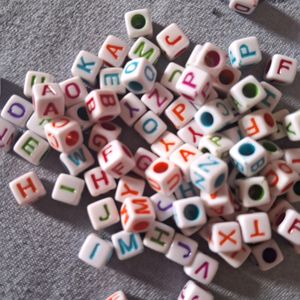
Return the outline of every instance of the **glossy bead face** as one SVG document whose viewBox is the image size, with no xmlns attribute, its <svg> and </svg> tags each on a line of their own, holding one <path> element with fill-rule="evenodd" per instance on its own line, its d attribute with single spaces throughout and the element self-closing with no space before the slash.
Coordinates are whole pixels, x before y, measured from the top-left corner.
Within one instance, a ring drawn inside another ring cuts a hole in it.
<svg viewBox="0 0 300 300">
<path fill-rule="evenodd" d="M 12 144 L 14 140 L 16 134 L 16 130 L 14 126 L 9 122 L 1 118 L 0 119 L 0 150 L 6 152 L 7 152 L 12 148 Z"/>
<path fill-rule="evenodd" d="M 195 299 L 208 300 L 212 300 L 215 298 L 210 293 L 196 285 L 192 280 L 189 280 L 185 285 L 181 291 L 179 295 L 177 300 L 191 300 Z"/>
</svg>

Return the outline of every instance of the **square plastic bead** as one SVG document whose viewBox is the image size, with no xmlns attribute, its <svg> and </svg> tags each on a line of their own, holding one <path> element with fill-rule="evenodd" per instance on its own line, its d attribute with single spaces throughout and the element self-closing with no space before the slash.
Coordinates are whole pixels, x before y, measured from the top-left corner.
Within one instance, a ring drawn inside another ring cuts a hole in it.
<svg viewBox="0 0 300 300">
<path fill-rule="evenodd" d="M 291 165 L 296 172 L 299 173 L 300 173 L 300 148 L 289 148 L 284 150 L 284 160 L 289 164 L 287 165 Z"/>
<path fill-rule="evenodd" d="M 292 205 L 287 201 L 286 200 L 282 200 L 280 201 L 276 201 L 276 202 L 272 208 L 268 211 L 268 214 L 272 228 L 276 233 L 278 229 L 278 227 L 284 219 L 286 215 L 286 211 L 289 209 L 294 209 Z"/>
<path fill-rule="evenodd" d="M 137 233 L 128 232 L 124 231 L 119 231 L 121 232 L 113 233 L 111 237 L 114 248 L 117 256 L 119 260 L 125 260 L 133 257 L 140 254 L 144 251 L 144 248 L 142 240 L 139 234 Z"/>
<path fill-rule="evenodd" d="M 293 209 L 289 209 L 287 210 L 286 210 L 284 218 L 277 228 L 277 232 L 291 243 L 299 246 L 300 244 L 300 214 L 296 211 Z"/>
<path fill-rule="evenodd" d="M 85 103 L 83 102 L 84 103 L 80 103 L 73 105 L 74 106 L 68 108 L 65 115 L 69 117 L 78 123 L 82 129 L 83 130 L 85 130 L 92 126 L 92 122 L 89 119 L 89 117 Z"/>
<path fill-rule="evenodd" d="M 180 265 L 186 266 L 191 264 L 197 252 L 198 244 L 196 241 L 181 234 L 177 233 L 176 233 L 168 251 L 166 254 L 166 257 Z"/>
<path fill-rule="evenodd" d="M 176 198 L 176 199 L 180 199 L 199 196 L 200 192 L 200 191 L 191 181 L 187 182 L 188 181 L 183 181 L 175 191 L 174 194 Z"/>
<path fill-rule="evenodd" d="M 251 253 L 251 248 L 245 244 L 242 244 L 242 246 L 241 250 L 233 252 L 223 253 L 218 253 L 219 256 L 224 260 L 232 267 L 236 269 L 237 268 L 241 267 L 250 255 Z"/>
<path fill-rule="evenodd" d="M 108 300 L 128 300 L 124 292 L 122 291 L 118 291 L 114 293 L 107 298 L 105 299 Z"/>
<path fill-rule="evenodd" d="M 71 72 L 74 77 L 80 77 L 84 82 L 89 84 L 93 86 L 96 84 L 96 79 L 99 73 L 99 71 L 103 63 L 102 60 L 95 55 L 89 52 L 82 50 L 81 50 L 76 57 L 71 69 Z"/>
<path fill-rule="evenodd" d="M 176 86 L 177 82 L 181 75 L 184 70 L 184 67 L 172 62 L 170 62 L 164 71 L 164 72 L 161 78 L 160 83 L 173 92 L 173 93 L 178 94 L 178 92 Z"/>
<path fill-rule="evenodd" d="M 145 178 L 145 172 L 152 162 L 158 158 L 159 157 L 150 151 L 142 147 L 139 147 L 134 155 L 135 162 L 136 164 L 133 170 L 132 171 L 138 175 L 144 178 Z"/>
<path fill-rule="evenodd" d="M 149 62 L 153 64 L 157 62 L 159 58 L 161 52 L 159 48 L 153 43 L 149 40 L 143 37 L 139 37 L 132 46 L 127 56 L 131 59 L 142 57 L 146 58 Z"/>
<path fill-rule="evenodd" d="M 100 89 L 105 90 L 109 90 L 113 91 L 118 94 L 125 94 L 126 92 L 126 88 L 121 83 L 121 76 L 123 69 L 121 68 L 113 67 L 111 68 L 104 68 L 100 70 L 99 81 L 100 85 Z"/>
<path fill-rule="evenodd" d="M 141 179 L 136 178 L 129 176 L 123 176 L 119 180 L 115 194 L 115 200 L 120 202 L 123 203 L 126 198 L 142 196 L 144 191 L 145 185 L 145 181 Z"/>
<path fill-rule="evenodd" d="M 26 74 L 24 85 L 24 89 L 23 92 L 26 97 L 31 98 L 32 96 L 32 88 L 34 84 L 55 82 L 53 81 L 56 79 L 51 74 L 43 72 L 33 71 L 28 71 Z"/>
<path fill-rule="evenodd" d="M 39 165 L 49 150 L 49 146 L 47 142 L 39 136 L 28 130 L 18 139 L 13 148 L 14 152 L 15 152 L 24 159 L 31 163 L 35 165 Z"/>
<path fill-rule="evenodd" d="M 111 243 L 111 242 L 99 238 L 96 234 L 92 233 L 88 235 L 83 244 L 78 255 L 79 259 L 80 259 L 87 264 L 99 269 L 105 266 L 111 258 L 111 257 L 113 253 L 113 247 Z"/>
<path fill-rule="evenodd" d="M 0 119 L 0 150 L 7 152 L 11 149 L 12 145 L 13 142 L 16 135 L 16 130 L 14 126 L 9 122 L 1 118 Z"/>
<path fill-rule="evenodd" d="M 267 152 L 268 160 L 269 162 L 275 160 L 282 159 L 284 154 L 283 150 L 279 148 L 279 146 L 273 142 L 269 140 L 262 140 L 258 142 L 264 147 Z"/>
<path fill-rule="evenodd" d="M 151 144 L 155 142 L 167 129 L 167 125 L 163 122 L 161 118 L 151 111 L 149 111 L 143 115 L 136 123 L 134 126 L 134 128 L 147 143 Z"/>
<path fill-rule="evenodd" d="M 161 31 L 156 37 L 156 40 L 159 46 L 169 59 L 172 60 L 176 58 L 182 54 L 188 47 L 190 43 L 188 38 L 187 37 L 179 27 L 179 26 L 174 23 L 172 23 Z"/>
<path fill-rule="evenodd" d="M 46 135 L 44 129 L 44 125 L 52 121 L 54 119 L 50 118 L 39 118 L 35 112 L 31 115 L 31 116 L 27 122 L 26 127 L 31 131 L 43 138 L 46 138 Z"/>
<path fill-rule="evenodd" d="M 91 195 L 91 196 L 95 197 L 108 192 L 116 188 L 116 183 L 114 178 L 99 167 L 96 167 L 84 173 L 84 179 L 87 187 Z"/>
<path fill-rule="evenodd" d="M 191 180 L 197 188 L 198 188 L 202 191 L 209 193 L 213 193 L 220 189 L 227 179 L 228 173 L 228 167 L 226 163 L 222 160 L 213 156 L 213 155 L 207 153 L 200 156 L 192 162 L 190 168 L 190 172 Z"/>
<path fill-rule="evenodd" d="M 92 155 L 88 149 L 85 145 L 83 145 L 78 148 L 72 152 L 68 154 L 64 153 L 61 153 L 59 158 L 68 171 L 71 175 L 76 176 L 86 170 L 90 167 L 95 163 L 95 161 Z"/>
<path fill-rule="evenodd" d="M 177 135 L 185 142 L 194 146 L 194 147 L 198 147 L 199 143 L 201 139 L 204 135 L 204 133 L 200 127 L 195 120 L 192 120 L 186 125 L 179 130 L 178 129 Z"/>
<path fill-rule="evenodd" d="M 183 288 L 177 300 L 193 300 L 197 299 L 206 300 L 213 300 L 214 298 L 210 293 L 196 285 L 192 280 L 189 280 Z"/>
<path fill-rule="evenodd" d="M 151 229 L 147 232 L 143 241 L 143 244 L 147 247 L 155 251 L 162 253 L 166 253 L 168 250 L 175 234 L 175 230 L 172 227 L 160 222 L 155 221 Z"/>
<path fill-rule="evenodd" d="M 136 38 L 142 36 L 152 36 L 153 32 L 152 21 L 150 13 L 148 9 L 140 9 L 131 11 L 125 13 L 125 22 L 127 33 L 130 38 Z"/>
<path fill-rule="evenodd" d="M 285 116 L 284 120 L 283 121 L 284 127 L 288 138 L 292 141 L 300 141 L 300 109 L 296 111 Z"/>
<path fill-rule="evenodd" d="M 231 9 L 239 13 L 248 15 L 253 13 L 257 6 L 258 6 L 259 0 L 230 0 L 229 7 Z"/>
<path fill-rule="evenodd" d="M 263 212 L 257 212 L 259 213 L 242 214 L 237 217 L 237 221 L 239 222 L 241 229 L 243 240 L 246 243 L 250 243 L 252 244 L 262 242 L 271 239 L 271 228 L 269 219 L 267 214 Z"/>
<path fill-rule="evenodd" d="M 85 184 L 84 180 L 74 176 L 66 174 L 60 174 L 57 179 L 54 186 L 52 193 L 52 199 L 71 205 L 76 206 L 78 205 L 81 199 L 81 197 Z"/>
<path fill-rule="evenodd" d="M 173 216 L 173 202 L 175 201 L 175 197 L 173 195 L 167 196 L 162 194 L 156 193 L 150 197 L 150 199 L 153 205 L 155 211 L 156 217 L 160 222 L 163 222 Z"/>
<path fill-rule="evenodd" d="M 259 103 L 257 105 L 258 108 L 263 108 L 273 111 L 281 99 L 282 96 L 282 92 L 278 89 L 272 85 L 268 83 L 263 81 L 261 84 L 267 94 L 267 96 Z"/>
<path fill-rule="evenodd" d="M 33 105 L 24 99 L 16 95 L 12 95 L 6 103 L 3 108 L 1 112 L 1 117 L 6 120 L 15 125 L 21 127 L 25 127 L 25 125 L 27 121 L 33 112 Z"/>
<path fill-rule="evenodd" d="M 92 203 L 87 206 L 87 210 L 90 221 L 94 230 L 100 230 L 108 227 L 119 222 L 120 218 L 118 210 L 115 203 L 114 199 L 110 197 L 109 197 L 97 201 Z"/>
<path fill-rule="evenodd" d="M 42 197 L 46 195 L 46 191 L 42 183 L 35 172 L 31 171 L 15 179 L 9 183 L 9 187 L 14 197 L 20 206 L 21 205 L 25 205 L 30 204 L 34 202 Z"/>
<path fill-rule="evenodd" d="M 287 136 L 286 130 L 284 124 L 284 119 L 289 113 L 290 112 L 286 109 L 282 109 L 274 113 L 273 116 L 276 122 L 277 126 L 277 131 L 274 133 L 270 135 L 270 139 L 274 141 L 279 140 Z"/>
<path fill-rule="evenodd" d="M 231 202 L 231 196 L 228 184 L 224 184 L 222 187 L 215 192 L 213 193 L 207 193 L 203 191 L 201 191 L 201 198 L 205 205 L 205 207 L 215 207 L 217 208 L 223 205 L 225 205 Z"/>
<path fill-rule="evenodd" d="M 216 260 L 205 254 L 201 252 L 197 252 L 197 253 L 191 265 L 185 266 L 184 267 L 184 271 L 186 275 L 187 275 L 198 282 L 202 283 L 203 284 L 208 284 L 212 282 L 218 270 L 219 266 L 219 262 Z"/>
</svg>

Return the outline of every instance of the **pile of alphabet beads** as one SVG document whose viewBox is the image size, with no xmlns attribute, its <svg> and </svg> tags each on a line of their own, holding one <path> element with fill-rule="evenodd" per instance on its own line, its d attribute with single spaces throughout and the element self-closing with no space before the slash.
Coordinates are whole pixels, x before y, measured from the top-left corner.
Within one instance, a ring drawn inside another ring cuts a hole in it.
<svg viewBox="0 0 300 300">
<path fill-rule="evenodd" d="M 82 50 L 78 54 L 71 69 L 72 78 L 59 83 L 48 73 L 29 71 L 25 76 L 24 95 L 32 99 L 32 103 L 14 94 L 1 111 L 0 130 L 1 149 L 9 152 L 16 134 L 15 126 L 27 129 L 14 145 L 13 151 L 33 165 L 39 165 L 51 148 L 61 153 L 60 160 L 69 174 L 59 174 L 52 192 L 52 199 L 71 205 L 78 205 L 85 187 L 96 200 L 87 206 L 87 216 L 96 232 L 120 222 L 124 230 L 111 234 L 111 241 L 102 239 L 95 233 L 89 233 L 79 251 L 79 259 L 98 269 L 108 264 L 114 251 L 119 260 L 125 260 L 142 253 L 145 246 L 183 267 L 183 271 L 190 279 L 181 291 L 178 299 L 213 299 L 212 295 L 193 281 L 205 286 L 213 281 L 219 267 L 219 262 L 199 249 L 197 241 L 190 236 L 197 234 L 207 241 L 209 249 L 234 268 L 239 268 L 252 253 L 261 271 L 269 270 L 283 261 L 283 254 L 272 236 L 275 232 L 286 239 L 299 254 L 300 242 L 300 215 L 292 205 L 300 200 L 300 148 L 281 149 L 275 142 L 286 137 L 289 141 L 300 141 L 300 110 L 291 113 L 287 109 L 275 110 L 283 95 L 275 85 L 293 83 L 297 69 L 297 61 L 282 54 L 275 54 L 265 68 L 265 81 L 260 82 L 252 75 L 241 78 L 243 67 L 261 63 L 262 57 L 257 37 L 247 37 L 235 41 L 228 47 L 228 54 L 217 46 L 208 42 L 201 45 L 196 45 L 184 67 L 170 61 L 159 81 L 155 65 L 162 54 L 172 61 L 189 48 L 189 39 L 175 22 L 163 29 L 156 37 L 156 44 L 144 36 L 151 36 L 153 32 L 151 17 L 147 8 L 125 13 L 126 29 L 130 38 L 137 38 L 130 48 L 121 38 L 111 35 L 102 43 L 98 55 Z M 30 204 L 47 194 L 42 183 L 34 172 L 29 172 L 12 181 L 9 186 L 19 205 Z M 121 142 L 118 138 L 123 128 L 113 122 L 116 118 L 136 131 L 150 147 L 139 147 L 133 154 L 129 141 Z M 121 290 L 107 298 L 113 300 L 127 299 Z M 143 194 L 147 183 L 154 192 L 149 198 Z M 108 197 L 107 193 L 114 190 L 114 197 Z M 83 132 L 88 136 L 85 146 Z M 172 217 L 175 222 L 164 222 Z"/>
</svg>

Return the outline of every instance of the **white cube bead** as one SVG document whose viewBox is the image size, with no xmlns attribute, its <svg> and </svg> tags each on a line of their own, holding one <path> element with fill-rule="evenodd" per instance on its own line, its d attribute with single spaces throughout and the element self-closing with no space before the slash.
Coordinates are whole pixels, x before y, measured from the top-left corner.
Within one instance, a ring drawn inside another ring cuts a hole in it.
<svg viewBox="0 0 300 300">
<path fill-rule="evenodd" d="M 42 197 L 46 195 L 46 191 L 42 183 L 38 177 L 35 172 L 31 171 L 31 172 L 26 173 L 10 182 L 9 183 L 9 187 L 14 197 L 19 205 L 25 205 L 30 204 L 34 202 Z"/>
<path fill-rule="evenodd" d="M 161 78 L 160 83 L 173 92 L 173 93 L 178 94 L 178 92 L 176 86 L 179 79 L 181 75 L 184 70 L 184 67 L 172 62 L 170 62 L 164 71 L 164 72 Z"/>
<path fill-rule="evenodd" d="M 55 118 L 64 115 L 65 105 L 65 100 L 64 95 L 58 83 L 47 83 L 45 84 L 35 84 L 32 89 L 32 100 L 34 107 L 36 113 L 39 118 Z"/>
<path fill-rule="evenodd" d="M 294 170 L 298 173 L 300 173 L 300 148 L 289 148 L 284 150 L 284 159 L 288 164 L 292 166 Z"/>
<path fill-rule="evenodd" d="M 189 265 L 191 264 L 196 254 L 198 246 L 198 244 L 196 241 L 181 234 L 176 233 L 168 251 L 166 254 L 166 257 L 171 260 L 179 264 L 184 266 Z"/>
<path fill-rule="evenodd" d="M 150 199 L 153 205 L 157 219 L 162 222 L 163 222 L 173 216 L 173 202 L 175 201 L 175 197 L 173 195 L 167 196 L 162 194 L 156 193 L 150 197 Z"/>
<path fill-rule="evenodd" d="M 193 300 L 197 299 L 206 300 L 212 300 L 215 298 L 210 293 L 196 285 L 192 280 L 189 280 L 183 288 L 177 300 Z"/>
<path fill-rule="evenodd" d="M 226 182 L 228 174 L 228 167 L 226 163 L 222 160 L 212 155 L 207 153 L 200 156 L 191 163 L 190 170 L 191 181 L 202 191 L 209 193 L 213 193 L 217 191 Z"/>
<path fill-rule="evenodd" d="M 9 122 L 1 118 L 0 119 L 0 150 L 7 152 L 11 149 L 12 145 L 13 142 L 16 135 L 16 128 Z"/>
<path fill-rule="evenodd" d="M 79 124 L 83 131 L 91 127 L 92 126 L 92 122 L 89 119 L 89 117 L 86 106 L 84 102 L 82 102 L 77 104 L 76 104 L 68 108 L 65 114 L 67 116 L 74 120 Z"/>
<path fill-rule="evenodd" d="M 26 100 L 16 95 L 12 95 L 6 103 L 2 109 L 1 113 L 1 117 L 6 120 L 17 126 L 21 127 L 25 127 L 25 125 L 27 121 L 33 112 L 33 105 Z"/>
<path fill-rule="evenodd" d="M 267 162 L 267 153 L 265 149 L 257 142 L 251 138 L 247 137 L 237 143 L 230 149 L 229 153 L 232 159 L 235 166 L 243 175 L 248 176 L 252 176 L 256 174 L 260 171 L 266 166 Z"/>
<path fill-rule="evenodd" d="M 176 190 L 175 190 L 174 194 L 176 198 L 176 199 L 180 199 L 192 197 L 199 196 L 200 194 L 200 190 L 190 181 L 182 181 L 182 182 Z"/>
<path fill-rule="evenodd" d="M 202 191 L 201 192 L 201 198 L 205 205 L 205 207 L 215 207 L 217 208 L 223 205 L 225 205 L 231 201 L 231 196 L 229 188 L 227 184 L 224 184 L 222 187 L 215 192 L 213 193 L 209 193 Z"/>
<path fill-rule="evenodd" d="M 252 253 L 255 258 L 258 265 L 261 271 L 267 271 L 275 267 L 280 264 L 283 260 L 284 258 L 282 253 L 278 245 L 274 240 L 270 240 L 253 247 L 252 249 Z"/>
<path fill-rule="evenodd" d="M 82 50 L 81 50 L 76 57 L 72 66 L 71 71 L 72 75 L 75 77 L 80 77 L 84 82 L 89 84 L 93 86 L 96 84 L 96 78 L 103 63 L 102 60 L 95 55 L 89 52 Z"/>
<path fill-rule="evenodd" d="M 273 116 L 276 122 L 277 126 L 277 131 L 274 133 L 270 135 L 270 139 L 274 141 L 281 139 L 287 136 L 287 135 L 284 123 L 284 119 L 289 113 L 290 112 L 286 109 L 282 109 L 273 114 Z"/>
<path fill-rule="evenodd" d="M 195 120 L 192 120 L 186 125 L 179 130 L 178 129 L 177 135 L 185 142 L 194 146 L 194 147 L 198 147 L 199 143 L 201 139 L 204 135 L 204 133 L 198 124 Z"/>
<path fill-rule="evenodd" d="M 116 183 L 114 178 L 99 167 L 96 167 L 84 173 L 84 179 L 87 187 L 91 195 L 91 196 L 95 197 L 105 193 L 112 190 L 116 188 Z"/>
<path fill-rule="evenodd" d="M 246 243 L 252 243 L 250 244 L 262 242 L 271 239 L 271 228 L 269 219 L 267 214 L 263 212 L 257 212 L 259 213 L 243 214 L 242 214 L 237 217 L 237 221 L 239 222 L 241 228 L 243 240 Z"/>
<path fill-rule="evenodd" d="M 179 167 L 172 162 L 164 158 L 158 158 L 148 167 L 145 173 L 146 174 L 146 178 L 151 188 L 157 192 L 162 193 L 168 196 L 175 191 L 182 181 L 182 175 Z"/>
<path fill-rule="evenodd" d="M 33 71 L 28 71 L 26 74 L 24 85 L 24 89 L 23 92 L 25 96 L 29 98 L 32 97 L 32 88 L 34 84 L 55 82 L 53 81 L 56 79 L 51 74 L 43 72 Z"/>
<path fill-rule="evenodd" d="M 284 219 L 286 215 L 286 211 L 289 209 L 294 209 L 292 205 L 287 201 L 286 200 L 282 200 L 280 201 L 276 201 L 276 202 L 272 208 L 268 211 L 268 214 L 272 228 L 276 233 L 278 229 L 278 227 Z"/>
<path fill-rule="evenodd" d="M 196 109 L 192 103 L 185 98 L 181 96 L 180 96 L 166 108 L 165 113 L 166 116 L 175 127 L 177 129 L 179 129 L 186 125 L 186 124 L 192 120 L 197 110 Z"/>
<path fill-rule="evenodd" d="M 60 152 L 69 153 L 83 144 L 83 137 L 80 125 L 76 121 L 64 116 L 65 117 L 60 117 L 55 119 L 49 123 L 45 124 L 44 128 L 47 139 L 51 147 Z"/>
<path fill-rule="evenodd" d="M 81 199 L 81 197 L 85 184 L 84 180 L 74 176 L 66 174 L 60 174 L 57 179 L 54 186 L 52 193 L 52 199 L 71 205 L 76 206 L 78 205 Z"/>
<path fill-rule="evenodd" d="M 78 255 L 79 259 L 80 259 L 87 264 L 99 269 L 107 264 L 111 257 L 113 253 L 113 247 L 111 243 L 111 242 L 99 238 L 96 234 L 92 233 L 88 235 L 83 244 Z"/>
<path fill-rule="evenodd" d="M 195 66 L 196 64 L 196 60 L 203 46 L 199 44 L 198 44 L 196 45 L 195 45 L 187 61 L 186 62 L 185 67 L 190 66 Z"/>
<path fill-rule="evenodd" d="M 223 218 L 230 216 L 235 213 L 235 211 L 234 204 L 230 201 L 229 201 L 224 204 L 216 206 L 208 206 L 205 201 L 204 203 L 207 216 L 212 217 L 225 217 Z"/>
<path fill-rule="evenodd" d="M 119 178 L 127 173 L 133 169 L 135 165 L 135 161 L 133 155 L 127 146 L 117 140 L 113 140 L 107 144 L 104 148 L 102 148 L 98 154 L 98 160 L 101 167 L 104 171 L 110 174 L 115 178 Z"/>
<path fill-rule="evenodd" d="M 114 248 L 117 256 L 119 260 L 125 260 L 133 257 L 140 254 L 144 251 L 144 248 L 142 240 L 139 234 L 137 233 L 123 231 L 119 231 L 121 232 L 114 233 L 111 237 Z"/>
<path fill-rule="evenodd" d="M 128 61 L 124 67 L 123 71 L 121 75 L 121 82 L 131 93 L 138 94 L 142 94 L 151 91 L 154 85 L 157 76 L 157 72 L 154 66 L 146 59 L 142 57 L 143 58 L 138 58 Z"/>
<path fill-rule="evenodd" d="M 123 203 L 126 198 L 142 196 L 144 191 L 145 185 L 145 181 L 141 179 L 136 178 L 129 176 L 123 176 L 119 180 L 115 194 L 115 200 L 119 202 Z"/>
<path fill-rule="evenodd" d="M 251 65 L 256 64 L 258 64 L 262 59 L 262 55 L 258 41 L 256 37 L 254 36 L 250 36 L 252 37 L 241 38 L 243 39 L 236 40 L 230 45 L 228 50 L 229 54 L 230 61 L 232 66 L 236 68 L 240 68 Z M 236 1 L 240 1 L 242 0 L 238 0 Z"/>
<path fill-rule="evenodd" d="M 204 206 L 200 197 L 189 197 L 191 198 L 180 199 L 176 201 L 173 203 L 174 217 L 176 224 L 179 228 L 187 228 L 196 226 L 200 226 L 206 223 L 207 219 L 206 216 Z"/>
<path fill-rule="evenodd" d="M 282 159 L 282 158 L 284 154 L 283 150 L 279 148 L 279 146 L 273 142 L 269 140 L 262 140 L 258 142 L 264 147 L 267 152 L 268 160 L 269 162 L 275 160 Z"/>
<path fill-rule="evenodd" d="M 300 214 L 296 211 L 292 209 L 288 209 L 285 213 L 285 217 L 284 218 L 278 227 L 277 232 L 282 236 L 293 244 L 300 246 Z"/>
<path fill-rule="evenodd" d="M 159 157 L 150 151 L 142 147 L 139 147 L 134 155 L 135 162 L 136 164 L 133 170 L 132 171 L 138 175 L 144 178 L 145 178 L 145 172 L 146 170 L 152 162 L 158 158 Z"/>
<path fill-rule="evenodd" d="M 65 98 L 65 103 L 66 107 L 69 107 L 79 103 L 83 102 L 88 93 L 83 81 L 77 76 L 71 78 L 59 83 L 60 87 L 64 94 Z"/>
<path fill-rule="evenodd" d="M 300 202 L 300 179 L 298 179 L 288 191 L 287 196 L 287 200 L 291 203 L 295 203 Z"/>
<path fill-rule="evenodd" d="M 117 95 L 114 91 L 106 90 L 93 90 L 86 96 L 85 101 L 90 120 L 95 123 L 99 121 L 102 122 L 106 121 L 110 121 L 114 119 L 119 115 L 121 111 L 119 101 Z"/>
<path fill-rule="evenodd" d="M 229 4 L 229 8 L 239 13 L 248 15 L 253 13 L 259 3 L 259 0 L 230 0 Z"/>
<path fill-rule="evenodd" d="M 161 53 L 159 47 L 157 46 L 149 40 L 143 37 L 139 37 L 132 46 L 127 56 L 131 59 L 142 57 L 146 58 L 149 62 L 153 64 L 157 62 Z"/>
<path fill-rule="evenodd" d="M 152 36 L 153 32 L 152 21 L 150 13 L 148 9 L 140 9 L 131 11 L 125 13 L 125 22 L 127 33 L 130 38 L 136 38 L 142 36 Z"/>
<path fill-rule="evenodd" d="M 167 125 L 161 120 L 161 118 L 151 111 L 149 111 L 143 115 L 136 123 L 134 126 L 134 128 L 140 135 L 142 137 L 146 140 L 147 143 L 151 144 L 157 140 L 167 129 Z"/>
<path fill-rule="evenodd" d="M 83 145 L 68 154 L 64 153 L 61 153 L 59 158 L 66 168 L 71 175 L 76 176 L 86 170 L 90 167 L 95 163 L 95 161 L 92 155 L 88 149 L 85 145 Z"/>
<path fill-rule="evenodd" d="M 227 125 L 234 117 L 232 112 L 229 106 L 220 99 L 216 99 L 209 102 L 200 107 L 200 108 L 194 116 L 195 121 L 203 133 L 208 134 L 214 133 L 218 131 Z"/>
<path fill-rule="evenodd" d="M 162 253 L 166 253 L 168 250 L 175 234 L 175 230 L 172 227 L 160 222 L 155 221 L 151 229 L 147 232 L 143 241 L 143 244 L 147 247 L 155 251 Z"/>
<path fill-rule="evenodd" d="M 118 291 L 114 293 L 107 298 L 105 299 L 108 300 L 128 300 L 128 299 L 123 291 L 119 290 L 121 291 Z"/>
<path fill-rule="evenodd" d="M 274 54 L 268 63 L 265 72 L 265 79 L 272 82 L 279 84 L 291 84 L 294 82 L 297 72 L 297 64 L 298 66 L 297 60 L 289 57 L 285 55 L 278 54 Z"/>
<path fill-rule="evenodd" d="M 110 122 L 106 122 L 104 123 L 97 123 L 93 126 L 91 131 L 90 134 L 88 142 L 88 147 L 92 150 L 96 152 L 98 152 L 107 144 L 113 140 L 116 140 L 119 136 L 120 135 L 122 130 L 119 126 L 114 123 Z"/>
<path fill-rule="evenodd" d="M 216 260 L 205 254 L 201 252 L 197 252 L 197 253 L 191 265 L 185 266 L 184 267 L 184 271 L 186 275 L 187 275 L 198 282 L 202 283 L 203 284 L 207 284 L 211 283 L 215 276 L 218 270 L 219 266 L 219 262 Z"/>
<path fill-rule="evenodd" d="M 294 141 L 300 141 L 300 109 L 296 111 L 285 116 L 283 123 L 284 124 L 286 133 L 289 140 Z"/>
<path fill-rule="evenodd" d="M 253 107 L 266 98 L 267 94 L 260 82 L 252 75 L 249 75 L 234 85 L 230 90 L 230 94 L 237 109 L 239 113 L 243 113 Z"/>
<path fill-rule="evenodd" d="M 18 139 L 13 148 L 14 152 L 15 152 L 24 159 L 31 163 L 35 165 L 39 165 L 49 150 L 49 144 L 43 139 L 29 130 L 28 130 Z"/>
<path fill-rule="evenodd" d="M 100 70 L 99 78 L 100 88 L 100 89 L 113 91 L 118 94 L 125 94 L 126 90 L 125 86 L 122 85 L 121 80 L 121 76 L 123 69 L 121 68 L 114 67 L 112 68 L 104 68 Z"/>
<path fill-rule="evenodd" d="M 127 55 L 129 49 L 127 45 L 124 41 L 119 38 L 112 35 L 108 35 L 101 47 L 98 53 L 98 56 L 106 65 L 111 66 L 118 67 L 122 66 Z"/>
<path fill-rule="evenodd" d="M 263 108 L 273 111 L 281 99 L 282 95 L 282 92 L 278 89 L 272 85 L 266 82 L 262 81 L 261 84 L 267 94 L 267 96 L 259 103 L 257 105 L 258 108 Z"/>
<path fill-rule="evenodd" d="M 173 96 L 171 92 L 161 84 L 157 82 L 156 82 L 151 90 L 143 95 L 141 98 L 141 100 L 150 110 L 159 115 L 164 112 L 167 106 L 172 102 L 173 98 Z"/>
<path fill-rule="evenodd" d="M 97 201 L 92 203 L 87 206 L 87 210 L 90 221 L 94 230 L 100 230 L 108 227 L 119 222 L 120 218 L 118 210 L 115 203 L 114 199 L 110 197 L 109 197 Z"/>
<path fill-rule="evenodd" d="M 218 253 L 219 256 L 228 263 L 231 267 L 236 268 L 237 268 L 241 267 L 250 255 L 251 253 L 251 248 L 245 244 L 242 244 L 242 246 L 241 250 L 233 252 L 223 253 Z"/>
<path fill-rule="evenodd" d="M 155 217 L 155 212 L 151 200 L 147 197 L 132 197 L 126 198 L 121 207 L 121 220 L 122 226 L 125 231 L 132 232 L 145 232 L 149 230 L 153 224 Z"/>
<path fill-rule="evenodd" d="M 39 118 L 35 112 L 34 112 L 31 116 L 27 122 L 26 127 L 31 131 L 43 138 L 46 138 L 46 136 L 44 128 L 45 125 L 53 120 L 52 118 Z"/>
<path fill-rule="evenodd" d="M 190 43 L 188 38 L 187 37 L 179 27 L 179 26 L 174 23 L 172 23 L 161 31 L 156 37 L 156 40 L 159 46 L 169 59 L 172 60 L 176 58 L 182 54 L 188 47 Z"/>
</svg>

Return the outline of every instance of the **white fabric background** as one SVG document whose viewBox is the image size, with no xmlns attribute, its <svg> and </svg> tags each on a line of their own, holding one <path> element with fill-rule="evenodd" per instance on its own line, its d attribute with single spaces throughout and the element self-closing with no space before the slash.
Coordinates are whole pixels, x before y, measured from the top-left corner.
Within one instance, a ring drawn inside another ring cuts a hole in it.
<svg viewBox="0 0 300 300">
<path fill-rule="evenodd" d="M 247 17 L 236 14 L 228 9 L 227 1 L 215 0 L 151 0 L 147 1 L 129 0 L 111 1 L 107 0 L 85 1 L 58 0 L 46 1 L 25 1 L 2 0 L 0 7 L 0 76 L 18 85 L 2 80 L 1 107 L 12 93 L 21 93 L 24 78 L 27 70 L 32 69 L 53 73 L 59 81 L 71 77 L 70 69 L 76 54 L 82 49 L 96 53 L 107 34 L 113 34 L 126 39 L 123 15 L 128 10 L 145 7 L 151 9 L 156 31 L 173 22 L 177 22 L 195 44 L 210 41 L 226 49 L 234 39 L 251 35 L 255 35 L 259 38 L 264 55 L 264 63 L 245 71 L 248 73 L 254 73 L 260 78 L 267 58 L 270 54 L 281 53 L 300 59 L 300 0 L 275 0 L 262 2 L 255 14 Z M 87 234 L 92 231 L 86 212 L 86 205 L 93 200 L 86 191 L 79 207 L 74 208 L 54 201 L 49 196 L 30 208 L 19 208 L 8 189 L 8 182 L 18 176 L 30 170 L 35 170 L 42 179 L 50 195 L 53 184 L 58 174 L 64 170 L 58 159 L 58 154 L 52 152 L 38 169 L 30 165 L 12 153 L 6 155 L 0 154 L 0 168 L 1 172 L 0 189 L 0 299 L 73 299 L 103 299 L 117 289 L 122 289 L 128 294 L 129 299 L 170 300 L 176 299 L 179 291 L 188 279 L 181 267 L 152 251 L 146 250 L 144 254 L 122 263 L 114 256 L 108 267 L 99 271 L 87 266 L 77 259 L 77 253 Z M 216 299 L 254 299 L 258 300 L 273 299 L 300 300 L 300 259 L 282 239 L 278 239 L 285 256 L 285 262 L 278 267 L 266 273 L 261 273 L 249 259 L 241 269 L 235 270 L 217 258 L 221 262 L 219 271 L 214 283 L 209 286 Z M 299 109 L 300 79 L 298 74 L 296 81 L 293 85 L 282 89 L 284 93 L 283 101 L 290 110 Z M 115 226 L 99 235 L 107 237 L 121 227 Z M 130 146 L 133 150 L 142 140 L 138 138 L 132 139 Z M 129 130 L 123 133 L 122 138 L 128 140 L 134 133 Z M 167 63 L 165 59 L 158 64 L 159 71 L 163 70 Z M 207 247 L 203 241 L 198 245 L 202 251 L 208 253 Z"/>
</svg>

